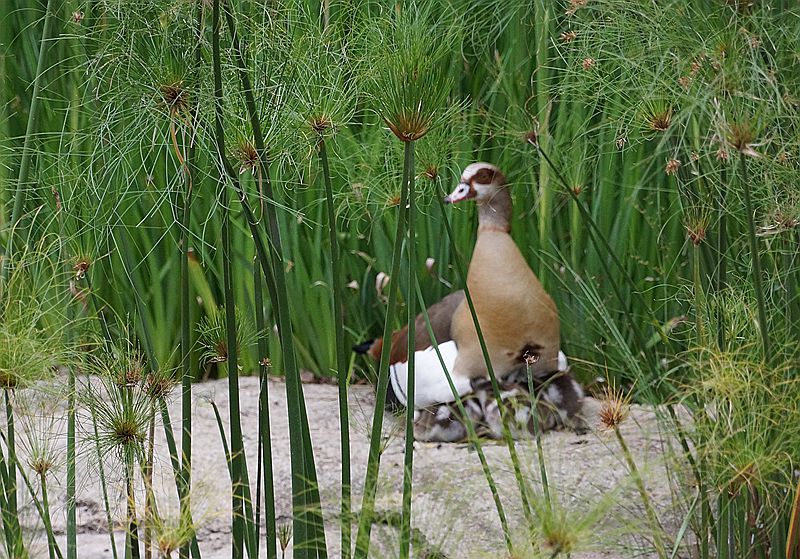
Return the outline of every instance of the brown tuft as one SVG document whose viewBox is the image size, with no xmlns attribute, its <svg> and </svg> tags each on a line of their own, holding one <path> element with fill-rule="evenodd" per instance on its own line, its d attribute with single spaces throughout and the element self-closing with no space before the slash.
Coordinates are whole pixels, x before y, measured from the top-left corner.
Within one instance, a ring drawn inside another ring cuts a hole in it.
<svg viewBox="0 0 800 559">
<path fill-rule="evenodd" d="M 320 135 L 322 135 L 334 126 L 331 119 L 326 116 L 322 115 L 320 116 L 314 117 L 310 120 L 309 124 L 314 132 Z"/>
<path fill-rule="evenodd" d="M 78 260 L 73 267 L 75 271 L 75 279 L 80 280 L 84 278 L 90 266 L 90 261 L 85 257 Z"/>
<path fill-rule="evenodd" d="M 431 164 L 427 165 L 422 175 L 431 181 L 435 181 L 439 176 L 438 169 L 435 165 Z"/>
<path fill-rule="evenodd" d="M 577 38 L 577 32 L 573 31 L 566 31 L 568 32 L 563 32 L 560 34 L 560 38 L 563 42 L 568 43 L 572 42 L 573 41 Z"/>
<path fill-rule="evenodd" d="M 532 130 L 523 135 L 524 141 L 532 145 L 537 146 L 538 144 L 538 130 Z"/>
<path fill-rule="evenodd" d="M 596 63 L 595 59 L 587 57 L 582 62 L 582 67 L 584 71 L 587 71 L 596 65 Z"/>
<path fill-rule="evenodd" d="M 650 130 L 665 132 L 670 126 L 673 114 L 672 107 L 662 111 L 654 112 L 647 117 L 647 124 Z"/>
<path fill-rule="evenodd" d="M 612 384 L 604 387 L 600 400 L 602 405 L 599 414 L 601 426 L 607 429 L 615 429 L 628 417 L 630 410 L 630 396 L 624 396 L 621 391 Z"/>
<path fill-rule="evenodd" d="M 728 143 L 740 152 L 749 154 L 753 151 L 750 145 L 754 139 L 754 133 L 751 126 L 748 122 L 742 122 L 738 123 L 733 123 L 729 126 Z"/>
<path fill-rule="evenodd" d="M 665 174 L 672 176 L 676 176 L 678 171 L 682 164 L 678 159 L 673 158 L 667 161 L 665 168 Z"/>
<path fill-rule="evenodd" d="M 189 94 L 184 88 L 184 84 L 182 80 L 177 81 L 159 86 L 159 90 L 163 101 L 172 116 L 173 115 L 187 112 L 189 108 Z"/>
<path fill-rule="evenodd" d="M 693 245 L 696 246 L 700 245 L 706 238 L 707 224 L 704 220 L 699 219 L 692 223 L 687 223 L 685 226 L 688 236 Z"/>
<path fill-rule="evenodd" d="M 256 169 L 258 167 L 259 159 L 258 153 L 252 143 L 246 140 L 241 142 L 240 142 L 235 151 L 235 157 L 239 164 L 240 174 Z"/>
<path fill-rule="evenodd" d="M 526 344 L 520 351 L 517 358 L 518 361 L 527 365 L 527 366 L 531 366 L 538 362 L 540 358 L 540 352 L 543 348 L 542 346 L 535 344 Z"/>
<path fill-rule="evenodd" d="M 84 12 L 80 10 L 78 10 L 73 12 L 71 18 L 72 22 L 76 24 L 79 24 L 83 21 L 84 17 Z"/>
<path fill-rule="evenodd" d="M 565 11 L 565 15 L 570 16 L 574 15 L 579 9 L 586 6 L 588 0 L 570 0 L 569 8 Z"/>
</svg>

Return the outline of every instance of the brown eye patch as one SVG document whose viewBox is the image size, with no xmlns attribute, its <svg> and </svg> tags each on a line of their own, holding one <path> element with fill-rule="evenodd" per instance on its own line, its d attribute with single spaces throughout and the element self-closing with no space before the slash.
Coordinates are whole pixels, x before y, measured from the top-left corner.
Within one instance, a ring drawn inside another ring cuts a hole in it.
<svg viewBox="0 0 800 559">
<path fill-rule="evenodd" d="M 488 168 L 482 168 L 475 174 L 470 182 L 475 183 L 487 185 L 492 183 L 495 177 L 495 172 Z"/>
</svg>

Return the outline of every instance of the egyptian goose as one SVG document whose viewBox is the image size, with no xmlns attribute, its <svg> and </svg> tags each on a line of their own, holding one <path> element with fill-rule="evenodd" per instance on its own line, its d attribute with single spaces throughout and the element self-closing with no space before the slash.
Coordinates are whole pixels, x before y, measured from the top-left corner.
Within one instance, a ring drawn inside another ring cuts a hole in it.
<svg viewBox="0 0 800 559">
<path fill-rule="evenodd" d="M 444 199 L 447 204 L 473 199 L 478 207 L 478 236 L 469 267 L 467 281 L 495 374 L 502 379 L 526 366 L 526 357 L 533 357 L 532 372 L 538 379 L 567 368 L 566 359 L 560 349 L 558 314 L 554 303 L 528 265 L 510 234 L 512 213 L 512 203 L 505 177 L 495 166 L 487 163 L 475 163 L 466 167 L 455 190 Z M 476 332 L 463 290 L 447 296 L 428 310 L 436 342 L 457 390 L 462 396 L 473 391 L 471 380 L 489 377 Z M 416 321 L 415 408 L 453 402 L 454 398 L 428 333 L 424 319 L 420 314 Z M 393 333 L 390 354 L 390 382 L 387 403 L 404 406 L 407 377 L 407 327 Z M 381 351 L 381 339 L 357 345 L 354 350 L 378 359 Z"/>
</svg>

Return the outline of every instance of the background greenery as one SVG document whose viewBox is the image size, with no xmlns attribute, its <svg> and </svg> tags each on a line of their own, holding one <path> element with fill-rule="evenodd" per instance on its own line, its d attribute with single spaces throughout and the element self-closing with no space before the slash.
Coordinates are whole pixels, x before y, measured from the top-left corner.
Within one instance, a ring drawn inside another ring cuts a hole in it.
<svg viewBox="0 0 800 559">
<path fill-rule="evenodd" d="M 409 106 L 427 119 L 415 144 L 416 249 L 411 267 L 429 304 L 462 285 L 454 255 L 470 256 L 477 224 L 473 206 L 448 208 L 455 236 L 449 241 L 436 199 L 452 188 L 466 163 L 485 160 L 500 166 L 510 181 L 515 207 L 513 236 L 560 308 L 564 348 L 581 379 L 613 381 L 641 400 L 702 410 L 690 433 L 694 474 L 704 488 L 763 512 L 781 536 L 786 533 L 800 439 L 798 356 L 800 333 L 800 165 L 800 12 L 793 1 L 628 0 L 401 2 L 236 0 L 222 6 L 236 24 L 241 51 L 232 43 L 228 19 L 221 34 L 219 110 L 229 158 L 260 229 L 274 207 L 282 244 L 282 268 L 298 365 L 318 375 L 346 377 L 337 362 L 333 293 L 341 288 L 346 346 L 378 335 L 386 318 L 388 290 L 376 288 L 379 273 L 390 274 L 405 153 L 391 120 Z M 145 369 L 176 377 L 185 354 L 190 379 L 229 375 L 226 333 L 234 302 L 241 374 L 256 374 L 266 349 L 273 375 L 285 372 L 271 295 L 257 313 L 256 244 L 235 190 L 220 185 L 225 172 L 214 127 L 212 2 L 183 0 L 50 0 L 47 26 L 44 1 L 4 0 L 0 14 L 0 185 L 0 237 L 4 243 L 0 367 L 6 394 L 49 373 L 49 365 L 94 359 L 103 343 L 130 348 Z M 332 275 L 323 179 L 330 178 L 338 223 L 339 277 Z M 188 242 L 189 322 L 181 320 L 181 237 Z M 413 284 L 406 273 L 390 280 L 401 288 L 394 326 L 401 326 Z M 700 533 L 709 533 L 721 517 L 698 505 Z M 254 120 L 239 80 L 246 67 L 259 120 Z M 354 376 L 374 378 L 367 365 L 349 358 Z M 322 139 L 331 168 L 325 173 L 318 154 Z M 224 251 L 226 215 L 230 221 L 230 251 Z M 188 351 L 181 352 L 181 335 L 188 323 Z M 190 175 L 191 212 L 183 213 Z M 254 121 L 265 138 L 263 148 L 254 134 Z M 230 264 L 230 292 L 223 278 Z"/>
</svg>

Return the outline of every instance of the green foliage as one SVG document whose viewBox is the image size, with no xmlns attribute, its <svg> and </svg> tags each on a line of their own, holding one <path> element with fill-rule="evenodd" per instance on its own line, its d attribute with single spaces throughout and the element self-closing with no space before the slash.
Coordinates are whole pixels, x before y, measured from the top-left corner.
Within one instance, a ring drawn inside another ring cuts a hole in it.
<svg viewBox="0 0 800 559">
<path fill-rule="evenodd" d="M 798 340 L 800 336 L 800 128 L 800 13 L 792 1 L 624 0 L 417 2 L 222 1 L 219 103 L 225 154 L 216 149 L 210 1 L 100 0 L 53 8 L 46 24 L 42 1 L 7 0 L 0 11 L 0 243 L 0 384 L 12 395 L 52 376 L 56 368 L 96 363 L 105 384 L 86 403 L 98 421 L 98 447 L 140 456 L 148 421 L 162 405 L 182 358 L 195 379 L 203 366 L 227 357 L 227 320 L 218 303 L 236 311 L 235 339 L 243 374 L 254 374 L 261 359 L 270 357 L 273 375 L 307 369 L 318 375 L 367 376 L 361 364 L 346 372 L 341 348 L 377 335 L 386 320 L 387 291 L 375 288 L 378 273 L 390 273 L 405 161 L 402 142 L 415 142 L 417 188 L 414 259 L 392 276 L 398 306 L 388 331 L 405 322 L 415 272 L 423 300 L 432 302 L 463 283 L 455 269 L 456 254 L 469 255 L 476 232 L 473 209 L 449 209 L 454 235 L 448 243 L 443 219 L 432 206 L 470 161 L 496 163 L 509 177 L 515 208 L 513 236 L 554 298 L 562 316 L 563 346 L 583 379 L 605 375 L 645 402 L 684 406 L 694 421 L 678 429 L 698 492 L 689 518 L 700 556 L 745 554 L 744 541 L 779 541 L 784 533 L 798 448 Z M 252 267 L 259 238 L 271 256 L 279 233 L 281 250 L 265 264 L 285 285 L 284 339 L 271 334 L 257 351 L 251 324 L 254 310 L 266 319 L 260 337 L 282 321 L 274 292 L 255 310 Z M 184 545 L 192 523 L 185 507 L 177 524 L 156 526 L 168 550 Z M 730 549 L 725 531 L 750 515 L 765 519 L 763 534 L 738 532 Z M 299 382 L 291 405 L 301 429 L 305 407 Z M 343 335 L 331 300 L 335 292 L 344 310 Z M 335 267 L 324 256 L 329 245 L 339 247 Z M 181 278 L 181 242 L 186 243 L 187 273 Z M 237 179 L 226 177 L 222 156 L 229 158 Z M 221 251 L 225 217 L 230 250 Z M 241 71 L 251 80 L 250 92 L 242 91 Z M 224 374 L 225 367 L 206 367 L 206 375 Z M 558 535 L 558 524 L 540 531 Z M 316 156 L 324 140 L 325 162 Z"/>
</svg>

